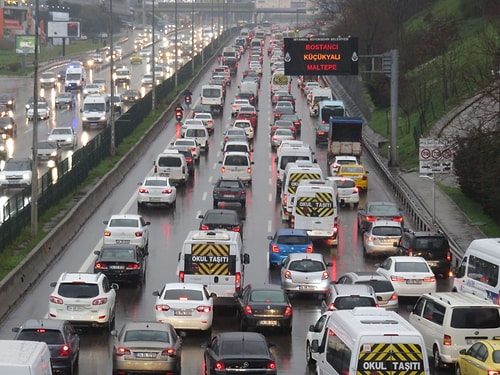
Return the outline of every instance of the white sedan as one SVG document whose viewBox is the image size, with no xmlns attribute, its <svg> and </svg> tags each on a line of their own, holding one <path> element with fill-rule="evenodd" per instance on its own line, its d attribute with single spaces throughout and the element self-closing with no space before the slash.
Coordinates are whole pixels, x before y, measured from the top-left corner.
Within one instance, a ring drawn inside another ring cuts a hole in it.
<svg viewBox="0 0 500 375">
<path fill-rule="evenodd" d="M 213 318 L 213 294 L 209 293 L 207 287 L 201 284 L 189 283 L 167 283 L 162 290 L 153 292 L 156 297 L 155 310 L 156 321 L 166 323 L 170 323 L 177 330 L 182 329 L 207 331 L 210 336 Z"/>
<path fill-rule="evenodd" d="M 75 131 L 72 127 L 57 127 L 52 129 L 48 137 L 48 141 L 56 141 L 60 147 L 66 147 L 75 148 L 78 144 L 78 140 Z"/>
<path fill-rule="evenodd" d="M 168 177 L 152 176 L 147 176 L 141 184 L 138 190 L 137 201 L 138 207 L 142 207 L 148 204 L 165 204 L 171 206 L 175 205 L 176 199 L 176 187 L 171 185 Z"/>
<path fill-rule="evenodd" d="M 117 215 L 112 215 L 110 219 L 103 223 L 107 225 L 104 232 L 103 241 L 103 245 L 112 244 L 134 244 L 144 250 L 148 250 L 149 240 L 149 228 L 150 222 L 145 220 L 141 215 L 131 214 L 115 214 Z"/>
<path fill-rule="evenodd" d="M 181 150 L 186 150 L 190 151 L 192 155 L 194 160 L 198 161 L 200 157 L 200 146 L 196 141 L 195 139 L 189 138 L 178 138 L 180 139 L 176 139 L 171 145 L 171 148 Z"/>
<path fill-rule="evenodd" d="M 196 113 L 192 119 L 201 120 L 209 132 L 210 133 L 212 133 L 214 129 L 214 122 L 211 114 L 209 113 L 199 112 L 201 113 Z"/>
<path fill-rule="evenodd" d="M 417 297 L 430 292 L 436 292 L 436 279 L 434 274 L 424 258 L 420 257 L 406 256 L 392 256 L 387 258 L 384 262 L 379 265 L 377 272 L 388 278 L 391 282 L 397 294 L 401 296 Z"/>
</svg>

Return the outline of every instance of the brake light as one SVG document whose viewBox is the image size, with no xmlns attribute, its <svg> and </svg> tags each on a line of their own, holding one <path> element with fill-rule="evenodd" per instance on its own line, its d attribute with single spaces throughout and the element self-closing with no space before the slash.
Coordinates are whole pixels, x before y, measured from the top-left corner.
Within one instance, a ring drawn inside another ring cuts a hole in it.
<svg viewBox="0 0 500 375">
<path fill-rule="evenodd" d="M 71 352 L 70 347 L 69 345 L 65 344 L 61 347 L 61 350 L 59 354 L 60 358 L 62 355 L 62 357 L 69 356 Z"/>
<path fill-rule="evenodd" d="M 168 188 L 170 189 L 164 189 L 162 192 L 162 194 L 170 194 L 172 193 L 172 189 Z"/>
<path fill-rule="evenodd" d="M 175 357 L 176 356 L 176 352 L 174 348 L 170 348 L 166 349 L 161 352 L 161 356 Z"/>
<path fill-rule="evenodd" d="M 448 261 L 451 261 L 451 252 L 448 250 L 446 257 L 447 262 Z"/>
<path fill-rule="evenodd" d="M 362 178 L 362 180 L 367 180 L 367 176 L 365 175 L 363 175 Z"/>
<path fill-rule="evenodd" d="M 199 312 L 204 313 L 209 313 L 211 311 L 211 307 L 209 306 L 199 306 L 197 308 L 196 306 L 196 310 Z"/>
<path fill-rule="evenodd" d="M 495 370 L 488 370 L 487 373 L 487 375 L 499 375 L 499 371 Z"/>
<path fill-rule="evenodd" d="M 284 316 L 287 317 L 292 316 L 292 308 L 291 306 L 287 306 L 285 307 Z"/>
<path fill-rule="evenodd" d="M 355 194 L 360 192 L 359 191 L 358 187 L 354 187 L 353 189 L 353 193 Z"/>
<path fill-rule="evenodd" d="M 148 189 L 144 188 L 139 188 L 139 193 L 145 194 L 146 192 L 146 194 L 149 193 Z"/>
<path fill-rule="evenodd" d="M 425 282 L 436 282 L 436 280 L 435 276 L 430 276 L 432 277 L 426 277 L 422 280 Z"/>
<path fill-rule="evenodd" d="M 96 306 L 99 305 L 104 305 L 106 304 L 108 299 L 105 297 L 101 298 L 98 298 L 92 301 L 92 305 Z"/>
<path fill-rule="evenodd" d="M 241 289 L 241 274 L 240 272 L 236 272 L 235 277 L 235 289 L 236 291 L 240 291 Z"/>
<path fill-rule="evenodd" d="M 252 309 L 250 305 L 246 305 L 244 308 L 244 311 L 246 315 L 253 315 Z"/>
<path fill-rule="evenodd" d="M 378 219 L 376 217 L 370 216 L 366 216 L 366 221 L 374 222 Z"/>
<path fill-rule="evenodd" d="M 104 270 L 108 269 L 108 268 L 107 264 L 99 262 L 98 262 L 95 264 L 95 268 L 98 269 Z"/>
<path fill-rule="evenodd" d="M 221 173 L 225 173 L 226 169 L 225 167 L 221 167 Z"/>
<path fill-rule="evenodd" d="M 313 245 L 308 245 L 306 249 L 306 253 L 312 253 L 313 251 Z"/>
<path fill-rule="evenodd" d="M 185 274 L 185 272 L 184 271 L 180 271 L 179 274 L 179 278 L 180 282 L 184 282 Z"/>
<path fill-rule="evenodd" d="M 158 311 L 168 311 L 170 310 L 170 306 L 168 305 L 162 304 L 158 304 L 155 306 L 155 310 Z"/>
<path fill-rule="evenodd" d="M 220 361 L 217 361 L 214 365 L 214 369 L 217 370 L 225 370 L 225 366 L 224 362 Z"/>
<path fill-rule="evenodd" d="M 285 278 L 290 279 L 291 279 L 291 272 L 292 271 L 289 270 L 285 271 L 284 276 Z"/>
<path fill-rule="evenodd" d="M 316 133 L 318 134 L 316 135 L 322 135 L 327 134 L 325 132 L 321 131 L 320 131 Z"/>
<path fill-rule="evenodd" d="M 410 248 L 408 250 L 408 256 L 413 256 L 413 250 L 414 249 Z"/>
<path fill-rule="evenodd" d="M 232 228 L 232 231 L 235 232 L 240 232 L 240 227 L 238 226 L 236 226 Z"/>
<path fill-rule="evenodd" d="M 51 303 L 59 304 L 63 304 L 63 299 L 55 296 L 50 296 L 49 300 L 50 300 Z"/>
<path fill-rule="evenodd" d="M 250 167 L 247 168 L 247 173 L 250 174 L 251 174 L 252 170 L 252 168 Z"/>
<path fill-rule="evenodd" d="M 140 265 L 136 263 L 130 263 L 132 264 L 128 264 L 126 267 L 127 270 L 136 270 L 140 269 Z"/>
<path fill-rule="evenodd" d="M 393 281 L 404 282 L 405 280 L 405 278 L 404 277 L 392 276 L 391 275 L 390 280 Z"/>
<path fill-rule="evenodd" d="M 195 153 L 197 150 L 197 148 L 191 148 L 191 152 Z"/>
<path fill-rule="evenodd" d="M 322 279 L 325 280 L 329 278 L 329 276 L 328 272 L 324 271 L 322 274 Z"/>
<path fill-rule="evenodd" d="M 391 301 L 395 301 L 398 300 L 398 295 L 395 293 L 393 293 L 390 298 Z"/>
<path fill-rule="evenodd" d="M 274 370 L 276 369 L 276 363 L 273 361 L 269 361 L 267 365 L 267 369 Z M 490 375 L 489 373 L 488 375 Z"/>
<path fill-rule="evenodd" d="M 392 221 L 397 222 L 401 222 L 403 221 L 403 217 L 395 217 L 397 218 L 393 218 Z"/>
<path fill-rule="evenodd" d="M 449 335 L 445 335 L 447 334 L 443 335 L 443 345 L 447 346 L 451 346 L 452 344 L 452 337 Z"/>
<path fill-rule="evenodd" d="M 210 229 L 207 225 L 203 224 L 201 226 L 201 230 L 209 230 Z"/>
<path fill-rule="evenodd" d="M 156 164 L 154 167 L 154 173 L 157 173 L 157 168 L 158 168 Z"/>
<path fill-rule="evenodd" d="M 328 310 L 331 311 L 337 310 L 336 309 L 333 303 L 330 303 L 329 307 L 328 305 Z"/>
<path fill-rule="evenodd" d="M 118 347 L 115 352 L 115 355 L 118 356 L 130 355 L 131 353 L 129 349 L 122 347 Z"/>
<path fill-rule="evenodd" d="M 279 247 L 276 245 L 272 245 L 272 247 L 271 251 L 274 253 L 279 253 L 280 251 Z"/>
<path fill-rule="evenodd" d="M 111 232 L 109 231 L 105 231 L 104 234 L 104 236 L 108 237 L 111 236 Z"/>
</svg>

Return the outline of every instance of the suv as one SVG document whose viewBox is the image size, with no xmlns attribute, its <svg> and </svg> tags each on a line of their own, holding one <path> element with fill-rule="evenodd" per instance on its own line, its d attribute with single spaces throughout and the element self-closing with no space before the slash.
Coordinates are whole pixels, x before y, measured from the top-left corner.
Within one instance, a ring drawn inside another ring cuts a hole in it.
<svg viewBox="0 0 500 375">
<path fill-rule="evenodd" d="M 213 190 L 213 207 L 214 209 L 218 208 L 219 202 L 233 202 L 240 203 L 243 208 L 246 206 L 246 190 L 245 186 L 241 180 L 237 179 L 225 179 L 220 177 L 215 184 Z"/>
<path fill-rule="evenodd" d="M 409 231 L 405 231 L 399 243 L 396 243 L 397 251 L 398 255 L 419 256 L 423 257 L 427 262 L 436 276 L 441 275 L 445 278 L 449 278 L 451 267 L 451 253 L 449 243 L 444 234 L 437 232 L 431 232 L 425 231 L 421 232 Z"/>
<path fill-rule="evenodd" d="M 460 350 L 469 348 L 476 340 L 491 339 L 498 334 L 500 327 L 500 307 L 489 300 L 471 294 L 451 292 L 431 293 L 422 295 L 417 301 L 410 314 L 409 321 L 423 336 L 427 352 L 434 357 L 433 364 L 436 369 L 456 363 Z"/>
<path fill-rule="evenodd" d="M 351 310 L 355 307 L 365 306 L 372 307 L 378 307 L 377 297 L 372 286 L 370 285 L 363 285 L 330 284 L 327 292 L 321 304 L 321 314 L 328 310 Z"/>
<path fill-rule="evenodd" d="M 169 177 L 170 181 L 175 184 L 185 184 L 188 180 L 189 176 L 189 172 L 186 160 L 184 155 L 173 149 L 167 149 L 158 155 L 156 160 L 154 164 L 154 173 L 162 177 Z"/>
<path fill-rule="evenodd" d="M 11 330 L 16 333 L 15 340 L 37 341 L 47 343 L 51 357 L 51 366 L 54 373 L 76 374 L 78 366 L 78 362 L 80 349 L 80 338 L 71 323 L 66 320 L 38 319 L 29 319 L 23 323 L 20 327 L 15 327 Z"/>
<path fill-rule="evenodd" d="M 32 178 L 32 160 L 29 158 L 11 158 L 6 161 L 4 168 L 0 173 L 0 188 L 22 188 L 31 186 Z"/>
<path fill-rule="evenodd" d="M 115 312 L 116 292 L 119 288 L 118 284 L 110 283 L 107 277 L 102 273 L 80 273 L 76 272 L 72 273 L 62 273 L 57 282 L 53 282 L 49 285 L 54 288 L 49 298 L 49 307 L 48 318 L 53 319 L 68 320 L 76 326 L 102 327 L 113 331 L 115 324 Z"/>
</svg>

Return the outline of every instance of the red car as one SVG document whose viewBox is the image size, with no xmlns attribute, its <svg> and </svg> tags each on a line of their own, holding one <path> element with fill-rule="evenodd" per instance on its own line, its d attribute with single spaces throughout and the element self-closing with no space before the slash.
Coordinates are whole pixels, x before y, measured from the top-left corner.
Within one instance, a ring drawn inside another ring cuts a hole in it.
<svg viewBox="0 0 500 375">
<path fill-rule="evenodd" d="M 249 111 L 245 110 L 245 107 L 241 107 L 236 118 L 236 120 L 249 120 L 254 128 L 258 127 L 257 126 L 257 112 L 255 111 Z"/>
</svg>

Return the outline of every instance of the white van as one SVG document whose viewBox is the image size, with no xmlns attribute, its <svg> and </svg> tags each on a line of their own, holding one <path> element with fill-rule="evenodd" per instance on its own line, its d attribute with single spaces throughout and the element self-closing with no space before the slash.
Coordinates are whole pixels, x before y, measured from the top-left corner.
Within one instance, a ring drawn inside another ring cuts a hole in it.
<svg viewBox="0 0 500 375">
<path fill-rule="evenodd" d="M 466 251 L 459 267 L 456 273 L 452 290 L 456 292 L 462 292 L 474 294 L 484 298 L 488 298 L 493 302 L 500 305 L 500 297 L 499 293 L 500 285 L 500 238 L 486 238 L 472 241 Z"/>
<path fill-rule="evenodd" d="M 76 90 L 82 91 L 85 83 L 85 68 L 80 64 L 82 63 L 71 63 L 67 65 L 65 76 L 65 92 Z"/>
<path fill-rule="evenodd" d="M 243 252 L 243 246 L 240 233 L 227 231 L 210 231 L 194 230 L 189 232 L 183 244 L 182 249 L 178 256 L 177 274 L 180 282 L 193 283 L 206 285 L 210 293 L 216 293 L 215 304 L 234 304 L 236 300 L 233 295 L 244 287 L 244 265 L 250 263 L 250 256 Z"/>
<path fill-rule="evenodd" d="M 355 375 L 359 374 L 426 375 L 430 374 L 428 359 L 423 338 L 420 333 L 401 316 L 395 312 L 375 307 L 357 307 L 352 310 L 336 310 L 329 315 L 320 338 L 311 340 L 310 349 L 306 347 L 306 355 L 309 360 L 312 352 L 317 355 L 316 368 L 316 373 L 323 375 Z"/>
<path fill-rule="evenodd" d="M 294 196 L 292 200 L 291 227 L 295 229 L 301 229 L 307 231 L 309 238 L 314 239 L 326 240 L 330 246 L 338 245 L 338 219 L 337 196 L 335 185 L 334 183 L 326 180 L 314 180 L 306 179 L 300 181 Z"/>
<path fill-rule="evenodd" d="M 177 150 L 173 149 L 167 149 L 160 153 L 157 157 L 154 163 L 154 173 L 159 175 L 161 177 L 169 177 L 170 182 L 183 184 L 187 182 L 189 177 L 189 172 L 186 160 L 184 155 Z"/>
<path fill-rule="evenodd" d="M 308 97 L 309 111 L 310 117 L 318 117 L 319 113 L 319 102 L 326 100 L 333 100 L 333 94 L 330 88 L 326 87 L 322 87 L 318 88 L 313 88 L 310 94 L 311 95 L 310 100 Z"/>
<path fill-rule="evenodd" d="M 286 75 L 282 73 L 277 72 L 272 75 L 270 82 L 271 97 L 273 96 L 275 92 L 280 91 L 286 91 L 290 93 L 291 87 L 290 80 L 289 76 Z"/>
<path fill-rule="evenodd" d="M 222 113 L 223 109 L 224 99 L 224 95 L 222 86 L 218 85 L 203 85 L 201 89 L 201 105 L 210 105 L 212 111 L 216 110 Z"/>
<path fill-rule="evenodd" d="M 282 141 L 282 145 L 278 148 L 275 160 L 276 166 L 276 189 L 277 193 L 280 193 L 282 186 L 282 177 L 284 173 L 286 166 L 290 163 L 295 162 L 299 160 L 303 160 L 315 163 L 316 161 L 314 152 L 309 145 L 303 143 L 299 144 L 285 144 L 284 145 Z"/>
<path fill-rule="evenodd" d="M 292 202 L 297 188 L 301 180 L 308 179 L 319 180 L 323 180 L 323 174 L 322 170 L 318 164 L 304 160 L 297 160 L 296 162 L 288 163 L 285 168 L 282 179 L 283 183 L 281 191 L 281 216 L 283 221 L 289 221 L 293 206 Z"/>
<path fill-rule="evenodd" d="M 11 340 L 0 340 L 0 374 L 11 375 L 52 375 L 50 357 L 50 352 L 47 343 L 35 341 Z"/>
<path fill-rule="evenodd" d="M 254 164 L 251 160 L 249 154 L 245 152 L 236 152 L 226 152 L 223 157 L 223 160 L 219 162 L 222 164 L 221 169 L 221 176 L 226 179 L 239 179 L 246 184 L 251 184 L 252 180 L 252 164 Z"/>
<path fill-rule="evenodd" d="M 203 125 L 190 125 L 186 126 L 182 138 L 188 138 L 195 139 L 199 145 L 201 149 L 208 153 L 209 147 L 209 134 L 207 128 Z"/>
<path fill-rule="evenodd" d="M 84 100 L 80 111 L 82 114 L 81 118 L 82 122 L 82 127 L 84 130 L 88 129 L 92 127 L 106 127 L 110 125 L 111 107 L 111 100 L 108 96 L 100 94 L 89 94 Z"/>
</svg>

